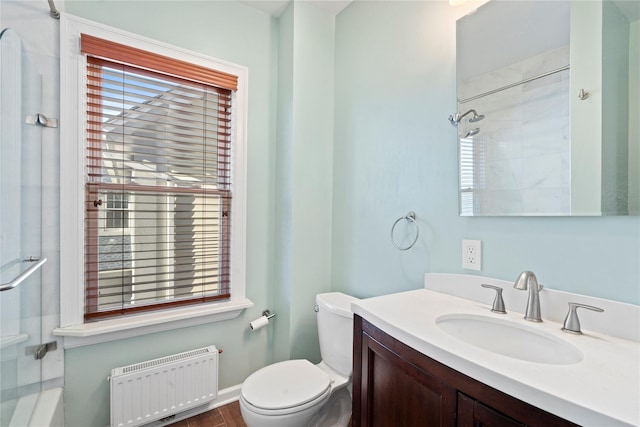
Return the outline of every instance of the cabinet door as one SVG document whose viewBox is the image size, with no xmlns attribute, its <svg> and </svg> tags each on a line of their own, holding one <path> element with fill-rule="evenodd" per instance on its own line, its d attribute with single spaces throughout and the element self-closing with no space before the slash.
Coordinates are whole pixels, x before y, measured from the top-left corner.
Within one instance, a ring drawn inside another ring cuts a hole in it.
<svg viewBox="0 0 640 427">
<path fill-rule="evenodd" d="M 520 423 L 505 415 L 459 392 L 458 398 L 457 427 L 524 427 L 525 424 Z"/>
<path fill-rule="evenodd" d="M 364 332 L 361 335 L 361 351 L 359 356 L 361 381 L 354 383 L 354 426 L 373 427 L 418 427 L 455 427 L 455 407 L 456 391 L 434 376 L 423 370 L 400 355 L 395 351 Z"/>
</svg>

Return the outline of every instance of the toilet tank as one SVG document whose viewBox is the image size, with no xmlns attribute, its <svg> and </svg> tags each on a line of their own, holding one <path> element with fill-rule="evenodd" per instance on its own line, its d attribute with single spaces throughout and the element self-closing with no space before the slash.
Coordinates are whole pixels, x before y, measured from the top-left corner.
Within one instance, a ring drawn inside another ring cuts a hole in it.
<svg viewBox="0 0 640 427">
<path fill-rule="evenodd" d="M 351 376 L 352 366 L 353 315 L 350 307 L 351 301 L 357 301 L 357 298 L 338 292 L 318 294 L 316 297 L 316 303 L 318 308 L 317 317 L 319 340 L 321 355 L 324 363 L 340 374 L 346 377 Z"/>
</svg>

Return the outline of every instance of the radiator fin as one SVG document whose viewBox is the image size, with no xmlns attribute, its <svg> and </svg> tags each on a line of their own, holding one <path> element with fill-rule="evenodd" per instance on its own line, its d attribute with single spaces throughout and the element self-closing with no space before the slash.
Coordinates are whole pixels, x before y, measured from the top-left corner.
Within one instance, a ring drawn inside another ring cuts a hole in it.
<svg viewBox="0 0 640 427">
<path fill-rule="evenodd" d="M 215 345 L 203 348 L 113 369 L 110 382 L 111 390 L 111 427 L 133 427 L 155 421 L 204 404 L 216 398 L 218 386 L 218 352 Z"/>
<path fill-rule="evenodd" d="M 121 368 L 123 373 L 129 373 L 164 364 L 177 362 L 181 360 L 187 359 L 198 355 L 210 353 L 209 347 L 193 350 L 186 352 L 164 357 L 157 359 L 147 361 L 127 366 Z"/>
</svg>

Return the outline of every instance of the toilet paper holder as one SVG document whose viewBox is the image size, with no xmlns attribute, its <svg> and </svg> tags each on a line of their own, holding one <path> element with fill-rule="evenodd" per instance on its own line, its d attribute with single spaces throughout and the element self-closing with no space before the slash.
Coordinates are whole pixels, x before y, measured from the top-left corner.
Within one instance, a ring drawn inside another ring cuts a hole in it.
<svg viewBox="0 0 640 427">
<path fill-rule="evenodd" d="M 269 310 L 265 310 L 262 312 L 262 316 L 249 323 L 249 325 L 250 329 L 254 331 L 262 328 L 268 325 L 270 320 L 274 317 L 275 317 L 275 313 L 271 313 Z"/>
<path fill-rule="evenodd" d="M 277 315 L 275 313 L 271 313 L 268 309 L 262 312 L 262 315 L 266 317 L 266 318 L 270 320 L 271 319 Z"/>
</svg>

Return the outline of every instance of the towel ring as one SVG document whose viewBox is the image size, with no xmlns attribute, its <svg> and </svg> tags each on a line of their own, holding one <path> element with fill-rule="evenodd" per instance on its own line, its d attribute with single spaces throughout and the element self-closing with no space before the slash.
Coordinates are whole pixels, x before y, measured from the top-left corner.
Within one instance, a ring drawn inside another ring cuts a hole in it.
<svg viewBox="0 0 640 427">
<path fill-rule="evenodd" d="M 390 235 L 391 241 L 394 247 L 400 251 L 404 251 L 409 249 L 413 247 L 417 241 L 419 236 L 419 228 L 417 223 L 415 219 L 416 217 L 415 212 L 410 212 L 404 216 L 397 219 L 392 226 Z M 416 231 L 415 237 L 409 245 L 405 247 L 400 247 L 396 242 L 394 238 L 394 230 L 398 223 L 403 220 L 413 223 L 415 227 Z"/>
</svg>

